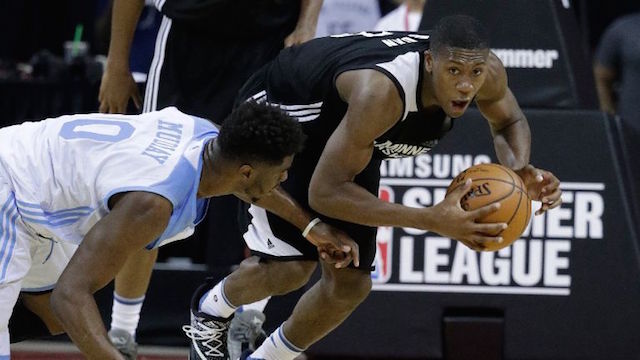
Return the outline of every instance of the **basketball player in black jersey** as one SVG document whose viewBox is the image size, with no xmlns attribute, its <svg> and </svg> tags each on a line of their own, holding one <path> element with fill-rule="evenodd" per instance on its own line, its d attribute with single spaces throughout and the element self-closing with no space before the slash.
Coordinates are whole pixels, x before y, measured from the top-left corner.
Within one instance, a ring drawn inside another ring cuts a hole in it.
<svg viewBox="0 0 640 360">
<path fill-rule="evenodd" d="M 360 246 L 343 257 L 354 262 L 345 269 L 321 260 L 322 278 L 302 296 L 289 319 L 246 359 L 290 360 L 338 326 L 367 296 L 371 288 L 370 272 L 376 249 L 375 236 L 377 226 L 408 227 L 432 231 L 459 241 L 472 248 L 480 250 L 485 242 L 501 241 L 500 236 L 491 236 L 507 226 L 503 223 L 483 224 L 475 221 L 496 210 L 497 204 L 467 212 L 459 206 L 460 199 L 469 188 L 469 183 L 448 195 L 442 202 L 428 208 L 412 208 L 379 200 L 376 195 L 380 176 L 379 167 L 381 159 L 417 155 L 429 151 L 474 101 L 490 125 L 497 157 L 502 164 L 514 170 L 523 178 L 531 198 L 543 202 L 537 214 L 560 205 L 559 180 L 550 172 L 529 165 L 530 133 L 526 118 L 508 87 L 505 69 L 498 58 L 490 51 L 486 31 L 475 19 L 465 16 L 454 16 L 441 19 L 432 34 L 389 32 L 348 34 L 319 39 L 282 51 L 279 56 L 251 78 L 240 92 L 239 102 L 249 99 L 277 104 L 300 122 L 308 137 L 305 149 L 295 160 L 283 188 L 303 206 L 314 210 L 318 217 L 302 232 L 254 204 L 250 208 L 251 220 L 244 238 L 255 256 L 244 261 L 238 270 L 214 286 L 204 285 L 195 293 L 192 309 L 192 353 L 208 359 L 225 357 L 206 356 L 236 307 L 272 295 L 282 294 L 305 285 L 318 263 L 319 253 L 303 236 L 321 220 L 346 231 Z M 320 257 L 330 260 L 338 255 L 320 253 Z"/>
</svg>

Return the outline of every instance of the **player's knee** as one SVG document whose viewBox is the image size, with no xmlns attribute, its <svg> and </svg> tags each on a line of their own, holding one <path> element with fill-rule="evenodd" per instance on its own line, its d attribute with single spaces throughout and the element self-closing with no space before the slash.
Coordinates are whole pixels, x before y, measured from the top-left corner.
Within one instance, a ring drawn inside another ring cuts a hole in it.
<svg viewBox="0 0 640 360">
<path fill-rule="evenodd" d="M 328 287 L 332 297 L 337 300 L 347 302 L 351 304 L 358 304 L 366 298 L 370 292 L 372 287 L 372 281 L 369 273 L 360 270 L 352 269 L 342 269 L 332 273 L 332 276 L 323 276 L 323 280 Z"/>
<path fill-rule="evenodd" d="M 268 279 L 267 281 L 270 288 L 270 292 L 274 295 L 283 295 L 300 288 L 306 284 L 317 266 L 317 263 L 313 261 L 292 261 L 282 262 L 270 261 L 273 265 L 266 274 Z"/>
<path fill-rule="evenodd" d="M 54 315 L 59 319 L 61 318 L 66 306 L 69 307 L 73 300 L 74 296 L 73 292 L 68 289 L 60 284 L 53 290 L 50 299 L 50 303 L 51 309 Z"/>
</svg>

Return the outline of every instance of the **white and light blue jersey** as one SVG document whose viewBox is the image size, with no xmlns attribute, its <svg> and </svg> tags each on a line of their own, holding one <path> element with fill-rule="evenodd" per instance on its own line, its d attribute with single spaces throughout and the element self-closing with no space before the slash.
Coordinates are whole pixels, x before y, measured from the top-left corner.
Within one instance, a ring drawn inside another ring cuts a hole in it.
<svg viewBox="0 0 640 360">
<path fill-rule="evenodd" d="M 196 198 L 201 173 L 203 148 L 208 140 L 218 136 L 218 129 L 208 121 L 185 114 L 172 107 L 159 111 L 136 115 L 93 114 L 65 116 L 0 129 L 0 175 L 11 185 L 20 216 L 34 231 L 43 236 L 79 244 L 91 227 L 109 212 L 108 199 L 115 194 L 130 191 L 144 191 L 158 194 L 168 199 L 173 204 L 173 211 L 165 233 L 146 247 L 151 248 L 188 237 L 206 212 L 207 200 Z"/>
</svg>

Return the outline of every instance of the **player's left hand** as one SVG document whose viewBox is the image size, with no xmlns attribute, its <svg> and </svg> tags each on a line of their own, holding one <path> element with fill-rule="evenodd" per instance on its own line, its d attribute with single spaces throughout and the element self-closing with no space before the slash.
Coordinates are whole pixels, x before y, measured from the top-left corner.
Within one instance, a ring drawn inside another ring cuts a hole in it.
<svg viewBox="0 0 640 360">
<path fill-rule="evenodd" d="M 515 172 L 522 178 L 527 190 L 529 197 L 533 200 L 540 201 L 543 205 L 535 212 L 536 216 L 541 214 L 560 205 L 562 201 L 561 198 L 561 191 L 559 187 L 560 183 L 559 179 L 552 173 L 548 171 L 536 168 L 530 164 Z"/>
<path fill-rule="evenodd" d="M 336 268 L 342 268 L 347 267 L 353 260 L 354 266 L 359 267 L 359 249 L 358 244 L 345 233 L 321 221 L 313 227 L 307 236 L 308 240 L 317 247 L 319 255 L 324 261 L 335 265 Z"/>
<path fill-rule="evenodd" d="M 300 26 L 302 27 L 297 27 L 294 31 L 285 38 L 284 43 L 285 48 L 292 46 L 301 44 L 307 41 L 312 39 L 315 35 L 315 28 L 308 26 Z"/>
</svg>

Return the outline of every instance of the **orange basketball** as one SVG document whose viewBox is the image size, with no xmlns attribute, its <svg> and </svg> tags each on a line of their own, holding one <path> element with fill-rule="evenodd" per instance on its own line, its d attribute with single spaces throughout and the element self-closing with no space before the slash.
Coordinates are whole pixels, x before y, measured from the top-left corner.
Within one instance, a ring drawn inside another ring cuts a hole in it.
<svg viewBox="0 0 640 360">
<path fill-rule="evenodd" d="M 467 169 L 454 178 L 447 190 L 447 194 L 465 183 L 467 179 L 472 179 L 471 190 L 460 199 L 462 208 L 469 211 L 497 202 L 502 205 L 498 210 L 480 219 L 480 222 L 489 223 L 504 222 L 509 226 L 500 233 L 494 235 L 503 237 L 503 243 L 491 242 L 485 244 L 484 251 L 495 251 L 510 245 L 522 234 L 528 224 L 531 213 L 531 202 L 522 179 L 510 169 L 498 164 L 488 163 L 490 164 L 478 164 Z"/>
</svg>

